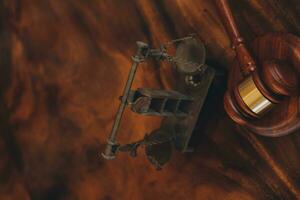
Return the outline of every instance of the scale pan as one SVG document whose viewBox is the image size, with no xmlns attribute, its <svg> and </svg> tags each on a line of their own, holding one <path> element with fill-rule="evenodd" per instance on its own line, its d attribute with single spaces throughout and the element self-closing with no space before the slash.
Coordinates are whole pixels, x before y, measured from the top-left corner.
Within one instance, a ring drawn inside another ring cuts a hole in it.
<svg viewBox="0 0 300 200">
<path fill-rule="evenodd" d="M 148 160 L 158 169 L 159 169 L 170 160 L 172 153 L 172 140 L 169 133 L 158 129 L 159 130 L 154 130 L 150 135 L 146 135 L 144 140 L 145 142 L 145 146 L 146 146 L 145 150 Z"/>
<path fill-rule="evenodd" d="M 176 56 L 174 60 L 176 65 L 177 69 L 181 72 L 188 75 L 193 75 L 198 73 L 201 72 L 203 66 L 205 62 L 206 54 L 205 48 L 203 43 L 195 38 L 191 38 L 193 39 L 186 40 L 180 43 L 177 48 L 176 51 Z"/>
</svg>

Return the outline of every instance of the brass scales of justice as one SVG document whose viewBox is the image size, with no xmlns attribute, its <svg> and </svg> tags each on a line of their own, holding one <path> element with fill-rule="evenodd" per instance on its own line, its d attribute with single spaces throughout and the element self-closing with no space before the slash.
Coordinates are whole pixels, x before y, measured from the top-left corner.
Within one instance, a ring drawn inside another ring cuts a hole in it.
<svg viewBox="0 0 300 200">
<path fill-rule="evenodd" d="M 164 164 L 170 160 L 173 148 L 181 152 L 189 152 L 193 150 L 190 144 L 190 140 L 195 128 L 199 114 L 206 98 L 207 94 L 215 75 L 215 70 L 211 67 L 205 64 L 206 54 L 204 44 L 193 35 L 174 40 L 162 45 L 156 49 L 152 49 L 147 43 L 137 41 L 137 52 L 132 58 L 133 63 L 131 67 L 123 93 L 120 99 L 120 103 L 110 135 L 107 141 L 106 147 L 102 155 L 106 159 L 114 159 L 119 152 L 129 152 L 134 158 L 137 154 L 137 148 L 143 146 L 150 162 L 159 170 Z M 134 80 L 136 72 L 140 63 L 145 62 L 151 59 L 161 62 L 168 62 L 178 77 L 177 83 L 173 90 L 142 88 L 132 90 L 132 84 Z M 163 117 L 164 118 L 159 129 L 153 130 L 150 134 L 146 134 L 144 138 L 138 141 L 127 144 L 119 144 L 117 141 L 118 132 L 123 113 L 126 107 L 130 107 L 131 111 L 143 115 Z M 170 45 L 176 46 L 175 55 L 170 55 L 168 52 Z"/>
</svg>

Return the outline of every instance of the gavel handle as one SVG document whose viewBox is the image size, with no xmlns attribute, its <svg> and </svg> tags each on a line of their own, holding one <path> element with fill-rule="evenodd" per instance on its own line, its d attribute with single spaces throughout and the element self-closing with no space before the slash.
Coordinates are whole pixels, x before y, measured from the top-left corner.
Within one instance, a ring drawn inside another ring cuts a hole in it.
<svg viewBox="0 0 300 200">
<path fill-rule="evenodd" d="M 234 19 L 227 0 L 215 0 L 215 2 L 217 9 L 218 9 L 221 20 L 230 38 L 232 44 L 232 48 L 235 50 L 239 65 L 244 76 L 247 76 L 256 69 L 256 65 L 252 57 L 247 49 L 244 44 L 244 41 L 240 34 L 238 30 Z"/>
</svg>

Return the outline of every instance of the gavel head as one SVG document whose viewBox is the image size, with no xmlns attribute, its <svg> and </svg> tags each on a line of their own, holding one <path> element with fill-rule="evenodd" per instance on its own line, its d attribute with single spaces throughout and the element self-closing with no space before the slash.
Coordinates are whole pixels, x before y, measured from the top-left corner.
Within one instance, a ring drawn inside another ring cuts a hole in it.
<svg viewBox="0 0 300 200">
<path fill-rule="evenodd" d="M 247 77 L 243 78 L 245 79 L 233 86 L 231 90 L 227 91 L 225 98 L 225 108 L 230 117 L 236 122 L 241 125 L 245 124 L 247 119 L 256 119 L 260 118 L 272 108 L 276 104 L 280 103 L 286 97 L 292 96 L 296 92 L 297 88 L 299 82 L 297 72 L 287 63 L 274 60 L 263 62 L 262 66 L 253 72 Z"/>
</svg>

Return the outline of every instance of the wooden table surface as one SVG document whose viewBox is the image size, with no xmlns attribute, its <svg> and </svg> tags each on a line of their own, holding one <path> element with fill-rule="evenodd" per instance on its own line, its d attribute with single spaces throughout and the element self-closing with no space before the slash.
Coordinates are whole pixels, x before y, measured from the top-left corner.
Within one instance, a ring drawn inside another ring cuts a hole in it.
<svg viewBox="0 0 300 200">
<path fill-rule="evenodd" d="M 208 58 L 216 68 L 225 70 L 229 69 L 234 59 L 234 53 L 230 47 L 230 43 L 212 2 L 208 0 L 80 0 L 1 0 L 0 5 L 0 88 L 0 200 L 7 200 L 141 200 L 224 199 L 228 200 L 269 199 L 300 199 L 300 132 L 284 137 L 271 139 L 250 134 L 239 133 L 232 122 L 224 112 L 221 98 L 211 104 L 214 108 L 213 119 L 206 130 L 200 130 L 203 136 L 195 153 L 189 154 L 175 154 L 170 162 L 161 171 L 157 171 L 150 165 L 142 152 L 134 159 L 125 154 L 121 155 L 114 161 L 103 160 L 99 155 L 109 134 L 122 90 L 131 64 L 130 56 L 135 52 L 135 41 L 140 40 L 156 45 L 194 32 L 203 40 L 208 50 Z M 231 0 L 230 4 L 239 28 L 247 43 L 251 43 L 254 37 L 272 31 L 285 31 L 300 36 L 300 0 Z M 141 117 L 126 110 L 120 133 L 122 142 L 126 142 L 142 138 L 144 134 L 159 126 L 160 120 L 154 117 Z M 152 64 L 139 67 L 134 87 L 170 88 L 173 82 L 168 65 L 159 66 Z"/>
</svg>

